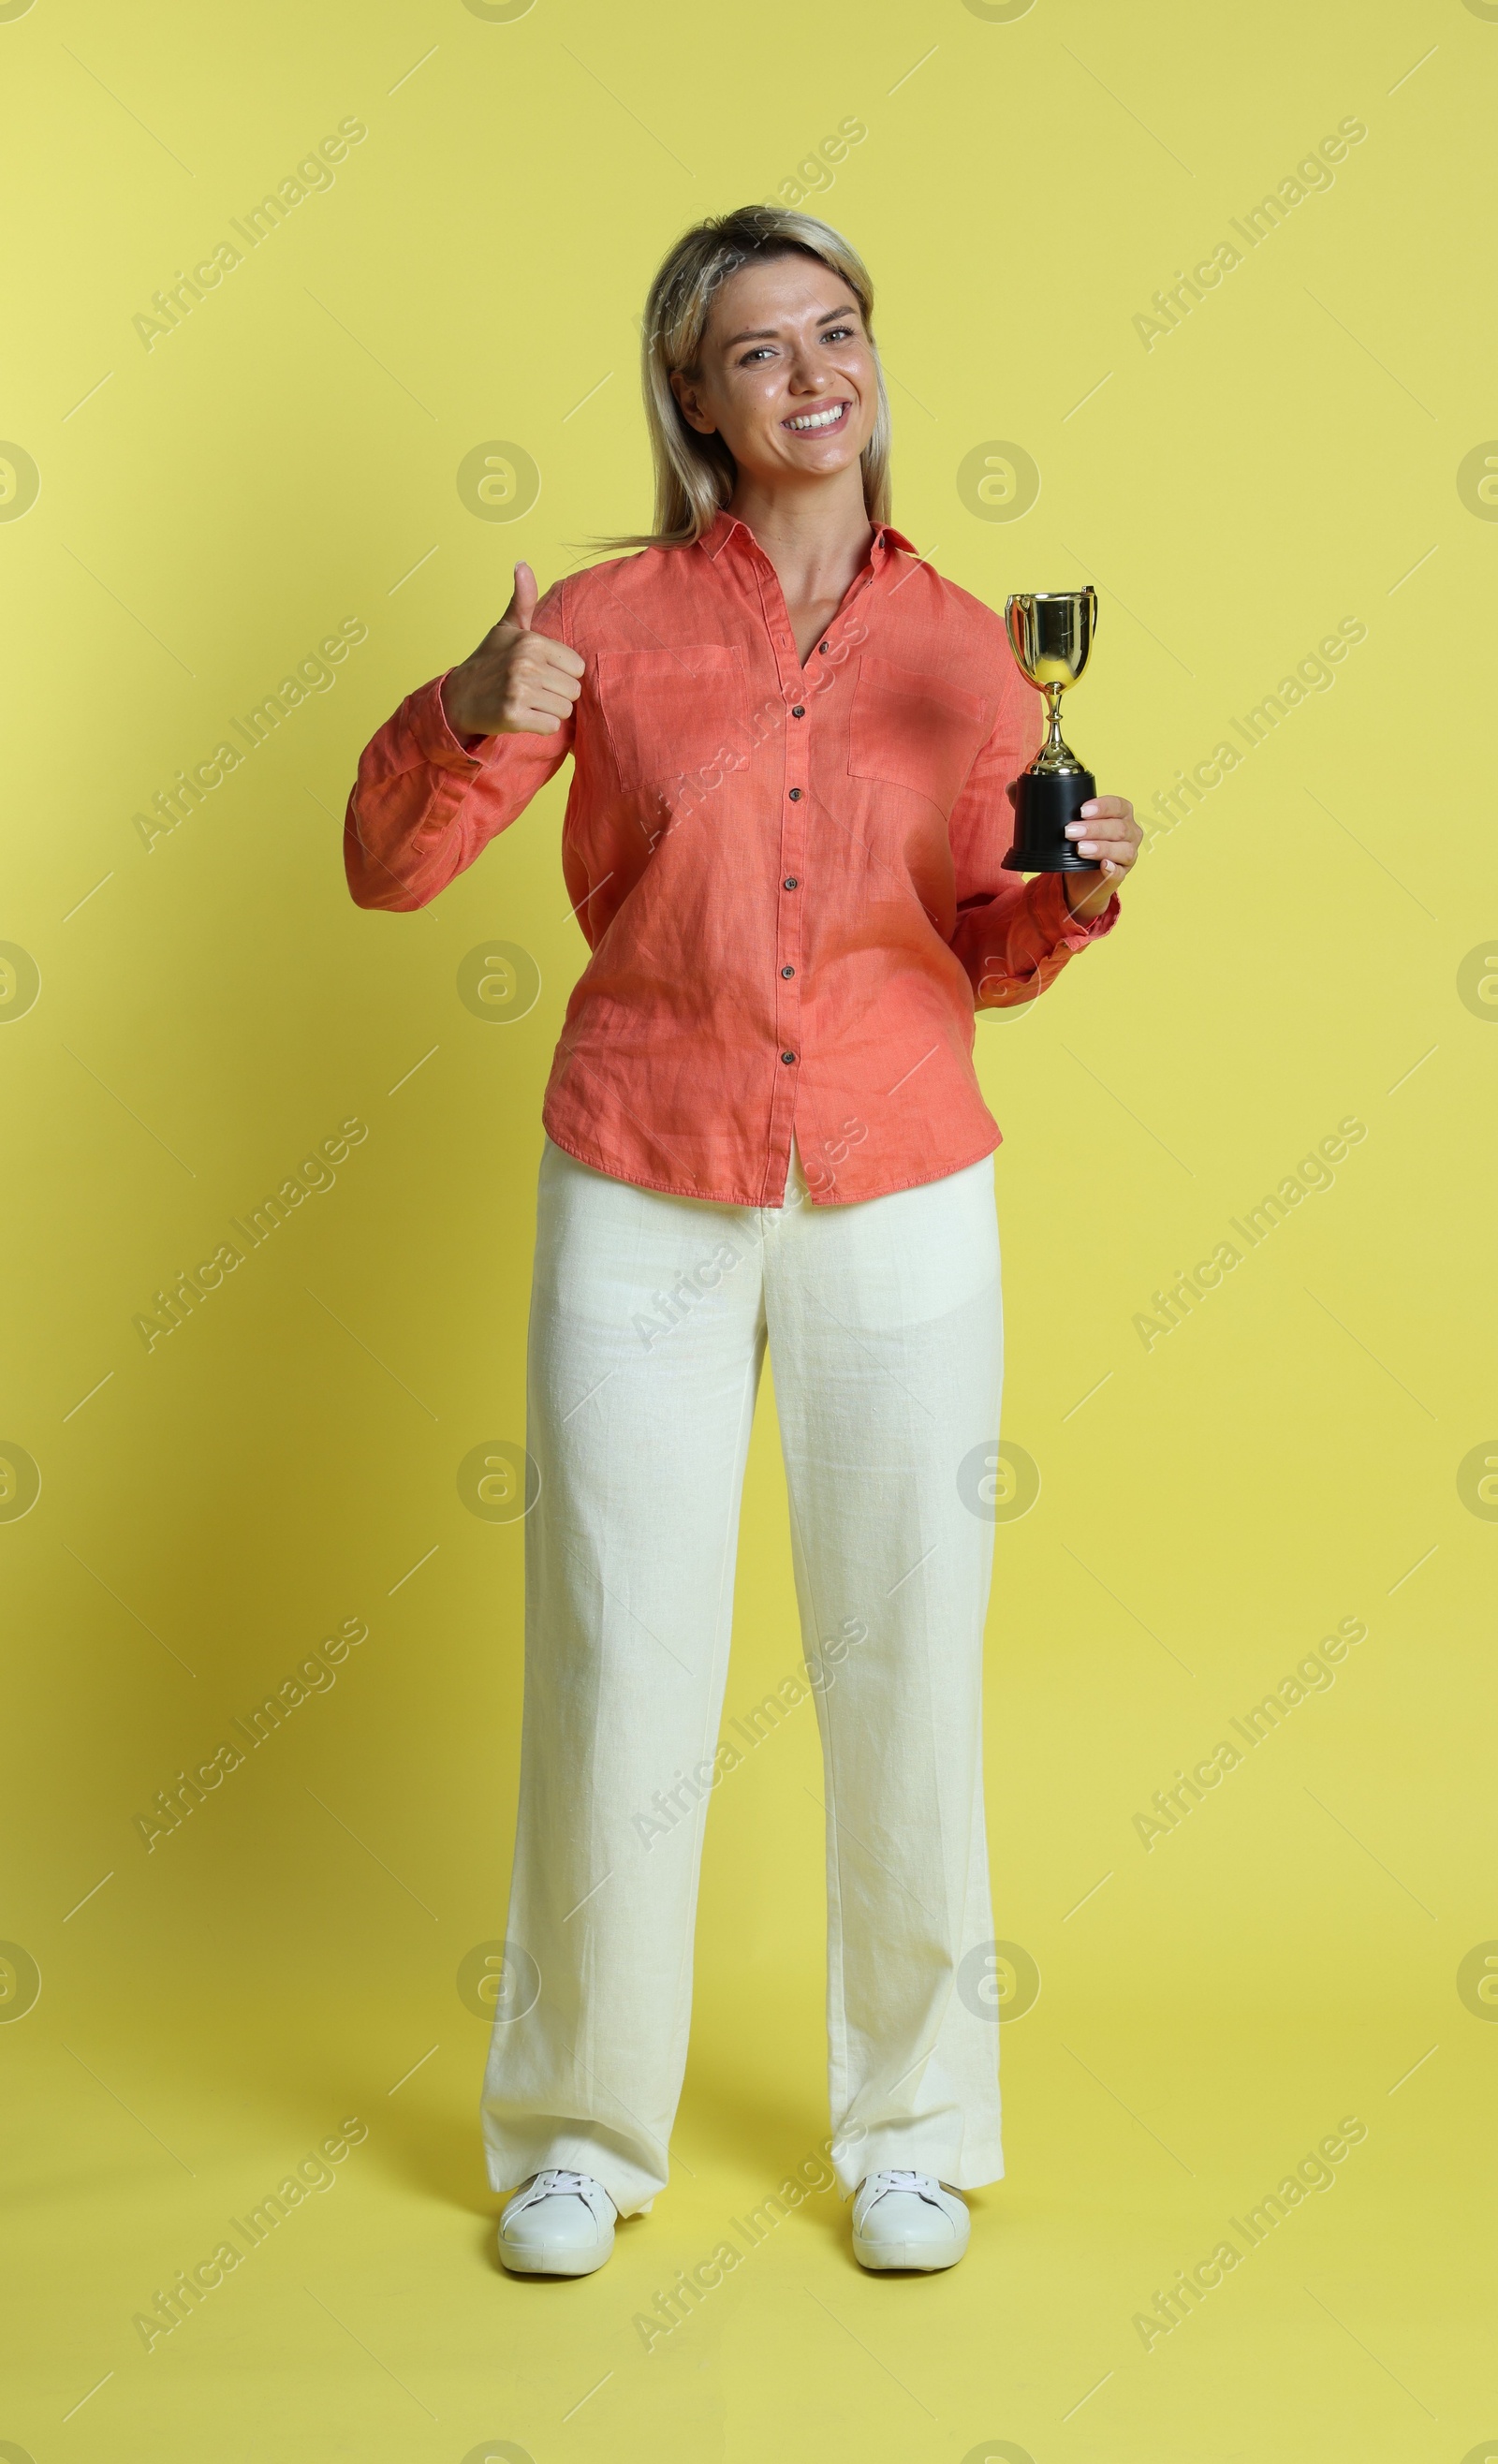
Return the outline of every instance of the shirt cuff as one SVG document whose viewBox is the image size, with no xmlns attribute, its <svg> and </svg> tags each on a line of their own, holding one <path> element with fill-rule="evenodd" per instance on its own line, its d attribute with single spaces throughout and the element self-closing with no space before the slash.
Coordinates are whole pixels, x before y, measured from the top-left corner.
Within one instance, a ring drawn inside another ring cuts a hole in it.
<svg viewBox="0 0 1498 2464">
<path fill-rule="evenodd" d="M 1067 901 L 1063 873 L 1042 876 L 1049 895 L 1048 906 L 1043 910 L 1045 920 L 1051 929 L 1053 945 L 1074 951 L 1082 949 L 1111 932 L 1119 915 L 1119 901 L 1116 890 L 1112 893 L 1106 906 L 1095 918 L 1086 922 L 1072 914 Z"/>
<path fill-rule="evenodd" d="M 469 775 L 480 768 L 487 752 L 492 750 L 495 738 L 480 738 L 471 752 L 451 728 L 442 698 L 442 688 L 451 670 L 411 695 L 408 707 L 408 721 L 412 738 L 423 759 L 431 766 Z"/>
</svg>

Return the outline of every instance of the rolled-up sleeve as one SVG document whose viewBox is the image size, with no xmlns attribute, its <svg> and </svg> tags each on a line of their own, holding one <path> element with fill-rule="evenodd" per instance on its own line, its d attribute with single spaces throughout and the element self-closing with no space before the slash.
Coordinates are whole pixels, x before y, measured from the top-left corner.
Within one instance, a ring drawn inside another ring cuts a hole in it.
<svg viewBox="0 0 1498 2464">
<path fill-rule="evenodd" d="M 969 975 L 977 1008 L 1007 1006 L 1033 999 L 1057 978 L 1072 954 L 1112 932 L 1120 909 L 1115 891 L 1097 918 L 1086 923 L 1069 913 L 1062 874 L 1024 875 L 1002 869 L 1014 839 L 1013 781 L 1037 754 L 1046 733 L 1045 705 L 1010 662 L 997 720 L 955 803 L 949 825 L 958 913 L 950 945 Z"/>
<path fill-rule="evenodd" d="M 424 906 L 476 859 L 490 841 L 518 818 L 573 748 L 573 720 L 570 715 L 551 735 L 509 734 L 479 738 L 468 746 L 453 734 L 441 697 L 446 672 L 409 694 L 363 750 L 347 804 L 343 840 L 345 874 L 354 902 L 363 908 L 408 913 Z M 531 629 L 566 641 L 564 584 L 559 583 L 538 603 Z"/>
</svg>

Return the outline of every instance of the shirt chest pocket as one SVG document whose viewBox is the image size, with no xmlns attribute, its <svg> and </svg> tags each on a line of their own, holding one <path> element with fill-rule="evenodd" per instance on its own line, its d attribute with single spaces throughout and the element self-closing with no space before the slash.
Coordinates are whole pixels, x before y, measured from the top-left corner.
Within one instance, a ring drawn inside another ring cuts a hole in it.
<svg viewBox="0 0 1498 2464">
<path fill-rule="evenodd" d="M 672 648 L 598 653 L 595 662 L 596 690 L 610 747 L 625 788 L 654 784 L 706 771 L 741 767 L 749 749 L 747 679 L 741 651 L 735 646 L 687 644 Z"/>
<path fill-rule="evenodd" d="M 850 709 L 848 766 L 849 775 L 901 787 L 931 802 L 947 817 L 992 727 L 993 706 L 981 697 L 953 686 L 940 677 L 902 668 L 877 654 L 865 651 L 861 657 Z"/>
</svg>

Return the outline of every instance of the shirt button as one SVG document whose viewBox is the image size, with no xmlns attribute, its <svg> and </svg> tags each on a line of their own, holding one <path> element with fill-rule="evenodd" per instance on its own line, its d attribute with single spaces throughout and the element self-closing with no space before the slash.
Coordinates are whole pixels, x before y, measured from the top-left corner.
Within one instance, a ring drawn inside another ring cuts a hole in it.
<svg viewBox="0 0 1498 2464">
<path fill-rule="evenodd" d="M 781 1057 L 782 1064 L 789 1065 L 794 1064 L 796 1057 L 795 1053 L 787 1050 L 782 1052 Z"/>
<path fill-rule="evenodd" d="M 788 876 L 783 879 L 782 887 L 787 891 L 795 890 L 799 886 L 798 877 L 794 876 Z"/>
<path fill-rule="evenodd" d="M 805 714 L 804 706 L 794 706 L 791 714 L 793 717 L 800 719 L 804 717 Z"/>
<path fill-rule="evenodd" d="M 787 979 L 793 978 L 796 972 L 794 966 L 787 964 L 781 971 L 782 978 Z"/>
<path fill-rule="evenodd" d="M 823 641 L 819 646 L 819 652 L 824 654 L 827 652 L 829 646 L 828 641 Z"/>
<path fill-rule="evenodd" d="M 789 792 L 789 801 L 800 801 L 802 797 L 802 789 L 793 787 Z"/>
</svg>

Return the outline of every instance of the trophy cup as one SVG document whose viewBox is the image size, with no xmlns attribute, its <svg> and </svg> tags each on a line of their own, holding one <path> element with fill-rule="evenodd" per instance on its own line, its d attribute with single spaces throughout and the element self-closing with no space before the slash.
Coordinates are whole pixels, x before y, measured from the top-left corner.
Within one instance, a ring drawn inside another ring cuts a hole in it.
<svg viewBox="0 0 1498 2464">
<path fill-rule="evenodd" d="M 1018 778 L 1015 787 L 1016 828 L 1013 847 L 1002 860 L 1002 868 L 1032 873 L 1101 869 L 1097 860 L 1081 856 L 1065 834 L 1065 824 L 1079 817 L 1081 805 L 1096 795 L 1095 778 L 1076 760 L 1060 734 L 1061 693 L 1080 677 L 1088 662 L 1097 620 L 1096 593 L 1090 585 L 1077 591 L 1012 594 L 1004 605 L 1007 631 L 1017 664 L 1027 681 L 1046 697 L 1049 724 L 1046 742 L 1033 763 Z"/>
</svg>

